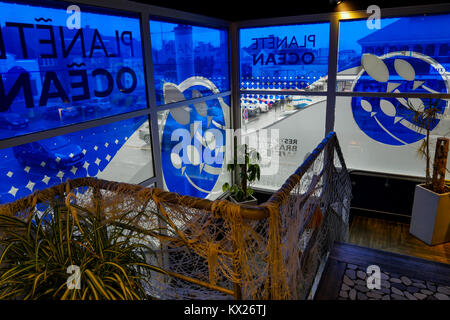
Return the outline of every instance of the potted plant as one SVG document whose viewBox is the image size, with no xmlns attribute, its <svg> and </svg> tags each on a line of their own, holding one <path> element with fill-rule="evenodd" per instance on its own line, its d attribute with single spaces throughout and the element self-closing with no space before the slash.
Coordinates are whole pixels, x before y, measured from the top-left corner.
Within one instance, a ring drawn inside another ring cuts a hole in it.
<svg viewBox="0 0 450 320">
<path fill-rule="evenodd" d="M 58 198 L 41 216 L 35 215 L 33 210 L 27 217 L 0 214 L 0 250 L 0 299 L 33 300 L 37 299 L 88 300 L 119 300 L 154 299 L 146 293 L 151 284 L 151 271 L 162 272 L 159 268 L 147 263 L 147 256 L 153 250 L 141 241 L 143 235 L 133 229 L 135 218 L 145 214 L 126 210 L 114 219 L 106 218 L 100 206 L 96 206 L 95 211 L 70 203 L 70 194 L 65 202 Z"/>
<path fill-rule="evenodd" d="M 442 137 L 437 138 L 432 175 L 431 172 L 431 158 L 430 133 L 441 115 L 442 105 L 440 108 L 441 99 L 435 99 L 435 101 L 427 106 L 423 105 L 416 107 L 409 103 L 409 108 L 412 112 L 413 116 L 413 120 L 426 134 L 418 153 L 425 158 L 426 163 L 425 174 L 425 182 L 416 186 L 410 228 L 410 233 L 421 240 L 430 245 L 434 245 L 450 241 L 450 188 L 445 182 L 446 167 L 449 147 L 449 139 Z"/>
<path fill-rule="evenodd" d="M 252 204 L 257 205 L 257 199 L 253 196 L 254 190 L 249 186 L 255 181 L 260 179 L 260 167 L 258 163 L 260 160 L 260 154 L 255 149 L 249 148 L 246 143 L 238 147 L 235 144 L 234 153 L 234 162 L 227 165 L 227 170 L 234 172 L 238 169 L 240 180 L 240 184 L 235 184 L 223 183 L 222 190 L 230 193 L 229 197 L 231 201 L 237 203 Z"/>
</svg>

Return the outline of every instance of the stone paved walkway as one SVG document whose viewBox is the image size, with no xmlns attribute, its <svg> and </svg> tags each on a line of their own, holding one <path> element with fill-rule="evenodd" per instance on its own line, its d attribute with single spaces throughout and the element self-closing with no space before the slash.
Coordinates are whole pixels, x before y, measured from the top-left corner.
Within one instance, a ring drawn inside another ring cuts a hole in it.
<svg viewBox="0 0 450 320">
<path fill-rule="evenodd" d="M 365 268 L 352 264 L 347 264 L 343 277 L 338 299 L 341 300 L 450 300 L 450 286 L 446 286 L 436 283 L 424 280 L 408 278 L 407 276 L 382 271 L 381 276 L 381 289 L 368 289 L 367 282 L 367 274 Z"/>
</svg>

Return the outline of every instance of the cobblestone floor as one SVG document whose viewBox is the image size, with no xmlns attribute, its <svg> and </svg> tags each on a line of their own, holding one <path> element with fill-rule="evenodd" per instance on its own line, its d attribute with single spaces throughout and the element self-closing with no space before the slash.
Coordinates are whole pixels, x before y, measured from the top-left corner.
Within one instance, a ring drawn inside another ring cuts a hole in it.
<svg viewBox="0 0 450 320">
<path fill-rule="evenodd" d="M 338 299 L 341 300 L 450 300 L 450 286 L 441 285 L 437 283 L 424 280 L 410 278 L 405 276 L 381 271 L 381 289 L 368 289 L 366 277 L 367 277 L 366 268 L 351 264 L 347 264 L 342 283 Z"/>
</svg>

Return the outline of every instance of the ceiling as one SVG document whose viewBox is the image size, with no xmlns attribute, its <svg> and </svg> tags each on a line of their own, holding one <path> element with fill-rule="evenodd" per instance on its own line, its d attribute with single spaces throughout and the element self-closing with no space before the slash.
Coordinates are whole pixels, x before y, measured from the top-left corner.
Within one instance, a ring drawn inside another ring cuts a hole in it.
<svg viewBox="0 0 450 320">
<path fill-rule="evenodd" d="M 237 21 L 275 17 L 292 16 L 306 14 L 324 13 L 338 10 L 339 6 L 330 4 L 330 0 L 311 0 L 283 1 L 276 1 L 234 0 L 219 1 L 215 0 L 186 0 L 182 1 L 178 0 L 133 0 L 133 1 L 199 14 L 222 19 L 229 21 Z M 449 1 L 435 0 L 424 0 L 420 1 L 414 0 L 390 0 L 386 1 L 362 0 L 345 0 L 346 8 L 350 7 L 354 10 L 364 10 L 370 5 L 376 4 L 382 8 L 445 3 L 449 3 Z"/>
</svg>

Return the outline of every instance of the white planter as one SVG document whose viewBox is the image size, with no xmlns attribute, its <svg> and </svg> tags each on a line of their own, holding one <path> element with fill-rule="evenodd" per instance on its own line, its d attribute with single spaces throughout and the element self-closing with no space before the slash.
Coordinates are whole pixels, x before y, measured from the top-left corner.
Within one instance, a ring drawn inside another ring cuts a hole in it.
<svg viewBox="0 0 450 320">
<path fill-rule="evenodd" d="M 417 185 L 415 191 L 413 207 L 410 228 L 410 233 L 429 245 L 435 245 L 450 241 L 450 192 L 442 194 L 438 194 L 423 187 L 423 185 Z"/>
</svg>

